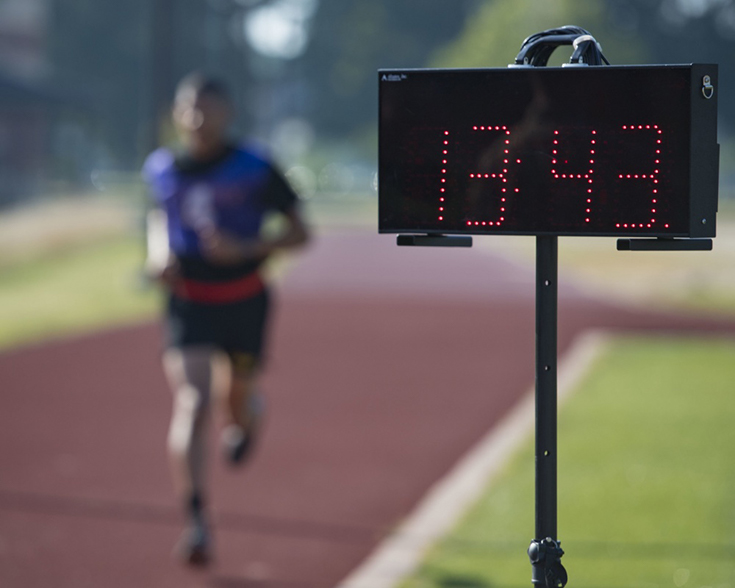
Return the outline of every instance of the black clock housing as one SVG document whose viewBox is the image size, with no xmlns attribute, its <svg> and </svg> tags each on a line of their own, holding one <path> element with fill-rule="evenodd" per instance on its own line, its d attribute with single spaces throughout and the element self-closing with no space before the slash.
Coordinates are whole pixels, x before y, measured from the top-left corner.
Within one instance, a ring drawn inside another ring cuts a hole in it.
<svg viewBox="0 0 735 588">
<path fill-rule="evenodd" d="M 379 229 L 381 233 L 573 235 L 629 237 L 714 237 L 718 195 L 717 92 L 717 66 L 713 64 L 676 65 L 541 67 L 441 70 L 379 70 Z"/>
</svg>

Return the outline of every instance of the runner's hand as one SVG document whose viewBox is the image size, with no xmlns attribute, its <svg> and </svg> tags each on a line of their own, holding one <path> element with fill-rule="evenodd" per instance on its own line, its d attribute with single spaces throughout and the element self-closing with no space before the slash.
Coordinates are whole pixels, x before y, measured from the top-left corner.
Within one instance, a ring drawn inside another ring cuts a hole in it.
<svg viewBox="0 0 735 588">
<path fill-rule="evenodd" d="M 148 264 L 145 269 L 145 272 L 148 278 L 172 289 L 181 278 L 178 259 L 174 256 L 170 255 L 165 265 L 161 266 L 153 266 L 152 264 Z"/>
<path fill-rule="evenodd" d="M 269 253 L 263 243 L 259 240 L 245 241 L 236 238 L 224 232 L 213 228 L 210 228 L 199 232 L 201 251 L 205 258 L 214 263 L 224 265 L 234 264 L 245 261 L 264 259 Z"/>
</svg>

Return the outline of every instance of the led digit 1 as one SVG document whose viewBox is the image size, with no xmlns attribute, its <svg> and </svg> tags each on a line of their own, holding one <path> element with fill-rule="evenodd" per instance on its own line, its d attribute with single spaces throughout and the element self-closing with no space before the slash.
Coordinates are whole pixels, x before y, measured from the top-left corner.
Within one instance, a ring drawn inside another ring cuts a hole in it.
<svg viewBox="0 0 735 588">
<path fill-rule="evenodd" d="M 444 222 L 446 198 L 447 170 L 449 159 L 449 131 L 445 130 L 442 135 L 441 164 L 441 170 L 439 190 L 438 220 Z"/>
<path fill-rule="evenodd" d="M 577 151 L 574 147 L 574 138 L 565 139 L 563 147 L 560 143 L 560 130 L 555 130 L 553 135 L 552 146 L 551 174 L 554 181 L 558 180 L 564 182 L 574 181 L 581 182 L 584 187 L 580 193 L 583 197 L 582 208 L 584 212 L 583 218 L 585 223 L 591 223 L 594 196 L 593 185 L 593 177 L 596 158 L 597 144 L 597 130 L 591 130 L 590 135 L 583 139 L 584 145 L 581 151 L 585 155 L 570 163 L 568 157 L 569 153 L 573 154 Z M 577 219 L 566 219 L 576 222 Z"/>
<path fill-rule="evenodd" d="M 482 189 L 482 200 L 497 200 L 497 212 L 480 219 L 473 219 L 465 221 L 468 227 L 500 227 L 506 220 L 507 207 L 510 195 L 518 195 L 519 189 L 509 187 L 509 170 L 511 163 L 511 146 L 510 131 L 506 125 L 472 126 L 472 133 L 490 133 L 499 134 L 502 142 L 498 150 L 494 139 L 491 146 L 477 154 L 477 167 L 469 173 L 470 193 L 474 192 L 478 183 L 484 184 L 488 180 L 492 182 L 491 187 Z M 516 159 L 514 164 L 521 164 L 520 159 Z"/>
<path fill-rule="evenodd" d="M 654 147 L 652 151 L 651 165 L 646 169 L 640 169 L 618 174 L 618 180 L 623 182 L 623 190 L 629 193 L 635 192 L 630 200 L 635 201 L 640 199 L 641 206 L 637 212 L 637 218 L 629 218 L 615 224 L 616 229 L 670 228 L 668 224 L 662 224 L 657 220 L 658 214 L 659 189 L 663 132 L 658 125 L 622 125 L 622 131 L 624 135 L 646 133 L 652 137 Z M 636 143 L 640 142 L 636 138 Z"/>
</svg>

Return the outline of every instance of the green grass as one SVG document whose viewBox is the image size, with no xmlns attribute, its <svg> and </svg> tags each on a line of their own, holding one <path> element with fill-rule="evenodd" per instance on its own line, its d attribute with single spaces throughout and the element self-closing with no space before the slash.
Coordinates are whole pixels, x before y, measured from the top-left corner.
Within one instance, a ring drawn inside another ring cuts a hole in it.
<svg viewBox="0 0 735 588">
<path fill-rule="evenodd" d="M 632 587 L 723 588 L 735 586 L 735 461 L 732 455 L 735 439 L 732 417 L 735 412 L 735 342 L 726 340 L 625 339 L 618 342 L 561 411 L 559 425 L 559 537 L 566 552 L 563 561 L 570 575 L 570 586 L 599 587 Z M 533 455 L 530 441 L 450 535 L 434 547 L 418 572 L 402 588 L 470 588 L 530 586 L 531 568 L 525 552 L 533 533 Z"/>
<path fill-rule="evenodd" d="M 158 295 L 154 288 L 145 287 L 140 279 L 142 253 L 140 237 L 132 235 L 112 238 L 65 248 L 30 261 L 6 264 L 0 267 L 0 348 L 36 341 L 44 338 L 81 332 L 151 317 L 155 314 L 158 303 Z"/>
</svg>

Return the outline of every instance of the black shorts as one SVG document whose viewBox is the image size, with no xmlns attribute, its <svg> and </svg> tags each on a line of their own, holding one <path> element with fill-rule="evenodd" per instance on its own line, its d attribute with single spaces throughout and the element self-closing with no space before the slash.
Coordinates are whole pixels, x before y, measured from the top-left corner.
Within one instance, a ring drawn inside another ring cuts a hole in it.
<svg viewBox="0 0 735 588">
<path fill-rule="evenodd" d="M 165 318 L 165 334 L 167 348 L 180 348 L 189 346 L 210 345 L 222 350 L 232 356 L 247 355 L 261 363 L 263 353 L 266 327 L 270 302 L 270 295 L 267 289 L 246 300 L 223 304 L 204 304 L 183 299 L 176 296 L 169 296 Z"/>
</svg>

